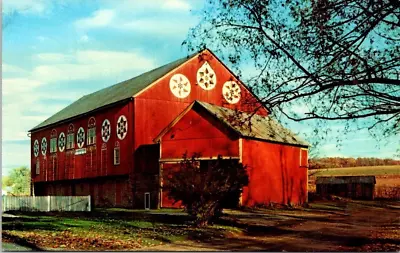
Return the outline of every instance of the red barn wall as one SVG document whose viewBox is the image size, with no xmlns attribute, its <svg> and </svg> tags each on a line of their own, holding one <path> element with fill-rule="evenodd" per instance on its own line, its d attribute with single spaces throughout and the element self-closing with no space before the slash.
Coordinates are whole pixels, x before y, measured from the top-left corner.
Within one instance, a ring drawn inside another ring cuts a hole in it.
<svg viewBox="0 0 400 253">
<path fill-rule="evenodd" d="M 135 141 L 135 147 L 145 144 L 152 143 L 153 139 L 188 106 L 195 100 L 202 101 L 221 106 L 233 109 L 238 109 L 244 111 L 251 111 L 260 106 L 257 100 L 244 86 L 240 85 L 241 89 L 241 100 L 236 104 L 230 104 L 223 98 L 222 91 L 223 84 L 227 81 L 234 80 L 239 83 L 231 73 L 213 56 L 209 53 L 205 53 L 203 58 L 195 57 L 188 61 L 178 68 L 157 81 L 135 97 L 135 120 L 136 124 Z M 203 90 L 196 82 L 198 68 L 199 69 L 204 63 L 206 59 L 216 74 L 217 82 L 216 86 L 211 90 Z M 170 90 L 169 83 L 171 77 L 178 73 L 185 75 L 191 83 L 191 92 L 186 98 L 178 98 L 174 96 Z M 266 109 L 262 106 L 257 113 L 261 115 L 267 115 Z"/>
<path fill-rule="evenodd" d="M 129 182 L 126 176 L 121 176 L 117 177 L 106 177 L 94 179 L 73 180 L 49 182 L 39 182 L 35 183 L 35 194 L 39 196 L 43 195 L 58 196 L 84 196 L 91 195 L 92 204 L 97 207 L 107 206 L 124 207 L 131 206 L 133 199 L 130 189 Z"/>
<path fill-rule="evenodd" d="M 187 152 L 189 157 L 196 153 L 200 153 L 202 157 L 206 158 L 215 157 L 219 155 L 231 157 L 239 157 L 239 142 L 237 136 L 236 138 L 226 131 L 224 131 L 219 129 L 224 129 L 220 122 L 203 113 L 201 113 L 191 110 L 180 119 L 178 123 L 171 128 L 161 139 L 161 159 L 181 159 L 183 154 Z"/>
<path fill-rule="evenodd" d="M 31 169 L 32 177 L 34 182 L 89 178 L 101 176 L 122 175 L 127 174 L 131 171 L 133 162 L 132 160 L 133 136 L 134 129 L 133 124 L 133 103 L 132 101 L 123 105 L 116 106 L 105 109 L 68 122 L 31 133 Z M 74 149 L 65 149 L 61 153 L 57 145 L 57 153 L 50 153 L 50 133 L 54 128 L 57 132 L 57 140 L 62 131 L 67 138 L 68 127 L 71 122 L 74 125 L 75 145 Z M 116 123 L 120 115 L 125 115 L 128 121 L 128 131 L 126 137 L 122 140 L 118 139 L 116 132 Z M 96 121 L 96 144 L 87 146 L 88 123 L 88 119 L 94 117 Z M 80 127 L 83 127 L 85 131 L 85 143 L 82 148 L 87 148 L 86 154 L 78 155 L 74 154 L 75 149 L 78 149 L 77 142 L 77 132 Z M 105 144 L 107 148 L 102 150 L 103 141 L 101 135 L 101 125 L 105 119 L 109 119 L 111 126 L 111 134 L 109 140 Z M 35 140 L 38 139 L 41 149 L 41 141 L 44 136 L 47 140 L 47 149 L 45 157 L 39 150 L 39 156 L 34 158 L 33 145 Z M 120 165 L 114 165 L 114 148 L 117 140 L 120 146 Z M 36 176 L 36 160 L 40 159 L 40 174 Z M 52 158 L 56 157 L 55 167 L 54 172 Z M 67 163 L 71 163 L 73 169 L 68 169 Z M 67 161 L 69 155 L 71 159 Z M 88 152 L 91 148 L 92 153 Z M 90 155 L 92 160 L 90 164 Z"/>
<path fill-rule="evenodd" d="M 243 189 L 242 200 L 242 205 L 251 206 L 262 204 L 276 203 L 285 204 L 301 204 L 307 201 L 307 167 L 300 165 L 300 152 L 301 148 L 293 146 L 269 143 L 260 141 L 244 139 L 242 146 L 243 150 L 242 163 L 248 166 L 249 181 L 249 185 Z"/>
</svg>

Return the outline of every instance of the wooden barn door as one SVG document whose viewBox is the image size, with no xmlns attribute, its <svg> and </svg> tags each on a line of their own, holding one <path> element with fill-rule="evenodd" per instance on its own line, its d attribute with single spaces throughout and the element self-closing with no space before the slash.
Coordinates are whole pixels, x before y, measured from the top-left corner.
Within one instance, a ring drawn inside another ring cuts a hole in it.
<svg viewBox="0 0 400 253">
<path fill-rule="evenodd" d="M 171 178 L 171 172 L 175 171 L 179 169 L 179 163 L 163 163 L 161 167 L 161 172 L 162 176 L 161 183 L 161 204 L 160 206 L 164 208 L 181 208 L 182 205 L 180 201 L 174 204 L 175 200 L 169 197 L 169 196 L 167 191 L 162 189 L 163 186 L 168 179 L 170 176 Z"/>
</svg>

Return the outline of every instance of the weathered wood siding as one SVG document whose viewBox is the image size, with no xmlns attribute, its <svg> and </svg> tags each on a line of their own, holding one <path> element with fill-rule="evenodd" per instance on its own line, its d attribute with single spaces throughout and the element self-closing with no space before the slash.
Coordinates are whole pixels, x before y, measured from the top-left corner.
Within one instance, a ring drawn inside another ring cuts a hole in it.
<svg viewBox="0 0 400 253">
<path fill-rule="evenodd" d="M 2 196 L 2 208 L 3 212 L 10 211 L 38 211 L 42 212 L 59 211 L 91 211 L 91 196 Z"/>
</svg>

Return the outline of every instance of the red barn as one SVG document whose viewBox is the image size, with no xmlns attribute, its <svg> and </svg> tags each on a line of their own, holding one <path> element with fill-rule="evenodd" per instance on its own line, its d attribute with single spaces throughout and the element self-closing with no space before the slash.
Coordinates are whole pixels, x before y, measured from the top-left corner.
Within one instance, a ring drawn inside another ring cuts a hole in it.
<svg viewBox="0 0 400 253">
<path fill-rule="evenodd" d="M 184 152 L 201 152 L 200 160 L 204 162 L 214 159 L 219 155 L 235 159 L 248 166 L 250 184 L 244 189 L 241 199 L 243 205 L 267 204 L 271 202 L 300 204 L 307 200 L 307 151 L 308 145 L 268 116 L 268 110 L 262 106 L 257 97 L 210 51 L 206 49 L 200 52 L 178 60 L 133 78 L 85 96 L 55 114 L 31 130 L 31 160 L 33 191 L 34 195 L 92 195 L 95 206 L 143 207 L 145 195 L 149 200 L 152 208 L 171 206 L 171 202 L 161 188 L 164 171 L 177 166 Z M 237 120 L 246 120 L 245 124 L 236 124 Z"/>
</svg>

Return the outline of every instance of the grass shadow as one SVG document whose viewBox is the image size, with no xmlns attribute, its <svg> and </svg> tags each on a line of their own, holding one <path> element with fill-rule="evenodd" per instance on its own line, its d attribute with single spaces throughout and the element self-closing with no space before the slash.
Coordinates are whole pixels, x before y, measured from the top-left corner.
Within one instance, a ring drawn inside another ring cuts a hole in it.
<svg viewBox="0 0 400 253">
<path fill-rule="evenodd" d="M 31 249 L 33 251 L 43 251 L 45 250 L 41 248 L 34 244 L 30 242 L 29 242 L 23 238 L 13 235 L 11 235 L 5 232 L 2 232 L 2 240 L 6 240 L 18 245 Z"/>
</svg>

